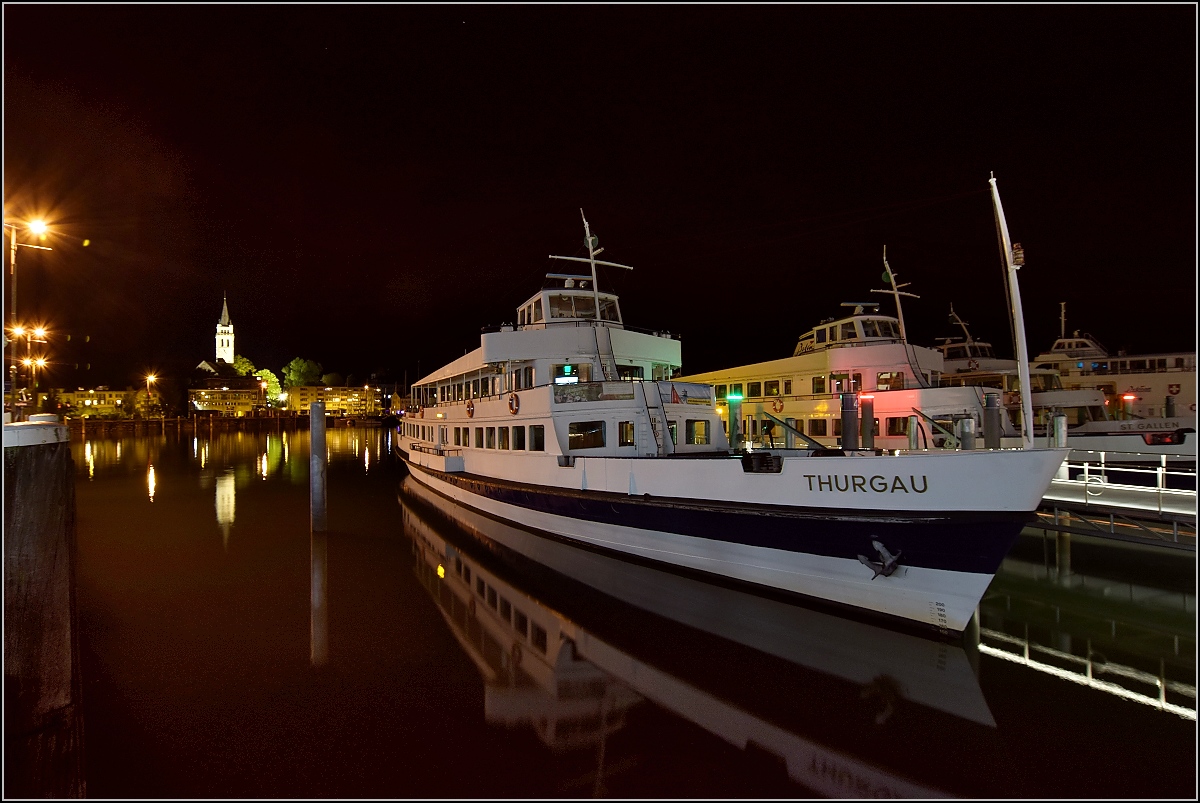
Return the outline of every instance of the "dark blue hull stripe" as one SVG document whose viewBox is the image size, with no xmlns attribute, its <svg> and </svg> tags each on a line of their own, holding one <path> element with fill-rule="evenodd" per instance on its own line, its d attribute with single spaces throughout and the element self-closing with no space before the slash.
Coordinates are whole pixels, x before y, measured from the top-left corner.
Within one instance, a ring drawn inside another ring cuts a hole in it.
<svg viewBox="0 0 1200 803">
<path fill-rule="evenodd" d="M 763 506 L 717 504 L 678 499 L 634 497 L 606 492 L 587 492 L 515 483 L 474 475 L 442 472 L 409 464 L 416 474 L 425 473 L 469 493 L 528 510 L 598 523 L 663 532 L 807 554 L 854 560 L 860 555 L 879 560 L 870 541 L 879 540 L 893 555 L 902 550 L 902 565 L 942 570 L 994 574 L 1024 526 L 1036 518 L 1033 513 L 931 513 L 920 518 L 829 509 L 785 510 Z"/>
</svg>

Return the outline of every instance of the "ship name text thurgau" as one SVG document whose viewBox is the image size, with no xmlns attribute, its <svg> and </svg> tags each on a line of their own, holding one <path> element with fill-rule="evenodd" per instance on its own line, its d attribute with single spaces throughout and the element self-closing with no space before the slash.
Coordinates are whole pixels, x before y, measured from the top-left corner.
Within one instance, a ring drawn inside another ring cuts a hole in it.
<svg viewBox="0 0 1200 803">
<path fill-rule="evenodd" d="M 919 481 L 914 475 L 909 475 L 907 484 L 902 476 L 895 475 L 890 479 L 882 475 L 865 476 L 861 475 L 824 475 L 806 474 L 810 491 L 819 491 L 888 493 L 905 492 L 926 493 L 928 486 L 927 475 L 922 475 Z"/>
</svg>

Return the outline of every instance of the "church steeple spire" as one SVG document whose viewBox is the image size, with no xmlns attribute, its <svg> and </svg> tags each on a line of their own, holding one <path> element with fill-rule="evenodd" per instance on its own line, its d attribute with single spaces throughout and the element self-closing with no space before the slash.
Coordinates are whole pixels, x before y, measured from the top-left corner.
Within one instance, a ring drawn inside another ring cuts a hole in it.
<svg viewBox="0 0 1200 803">
<path fill-rule="evenodd" d="M 216 359 L 232 365 L 235 357 L 233 328 L 228 311 L 227 300 L 223 293 L 223 305 L 221 317 L 216 329 Z"/>
</svg>

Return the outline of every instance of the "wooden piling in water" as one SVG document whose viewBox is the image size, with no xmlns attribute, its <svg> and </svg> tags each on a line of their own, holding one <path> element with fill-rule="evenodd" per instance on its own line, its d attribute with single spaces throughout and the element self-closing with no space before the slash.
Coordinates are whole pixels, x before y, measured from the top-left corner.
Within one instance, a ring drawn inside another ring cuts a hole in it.
<svg viewBox="0 0 1200 803">
<path fill-rule="evenodd" d="M 315 533 L 327 533 L 326 476 L 327 472 L 326 447 L 326 430 L 325 407 L 324 402 L 313 402 L 310 407 L 310 497 L 311 531 Z"/>
</svg>

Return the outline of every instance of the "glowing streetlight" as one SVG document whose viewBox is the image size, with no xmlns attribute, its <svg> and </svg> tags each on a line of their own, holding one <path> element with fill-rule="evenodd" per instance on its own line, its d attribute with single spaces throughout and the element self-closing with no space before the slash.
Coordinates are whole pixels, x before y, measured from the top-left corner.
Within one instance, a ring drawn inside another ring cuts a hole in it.
<svg viewBox="0 0 1200 803">
<path fill-rule="evenodd" d="M 18 246 L 33 248 L 41 250 L 54 250 L 50 247 L 18 242 L 18 224 L 5 222 L 4 227 L 11 230 L 10 255 L 10 282 L 9 291 L 11 302 L 11 326 L 14 332 L 18 329 L 15 287 L 15 265 Z M 10 369 L 11 387 L 11 409 L 15 421 L 17 392 L 16 385 L 17 363 L 14 350 L 11 356 L 12 362 Z M 26 228 L 34 234 L 43 238 L 49 229 L 43 220 L 35 220 L 26 224 Z"/>
<path fill-rule="evenodd" d="M 146 414 L 149 418 L 151 406 L 151 385 L 156 381 L 156 377 L 153 373 L 146 376 L 147 401 L 146 408 Z"/>
</svg>

